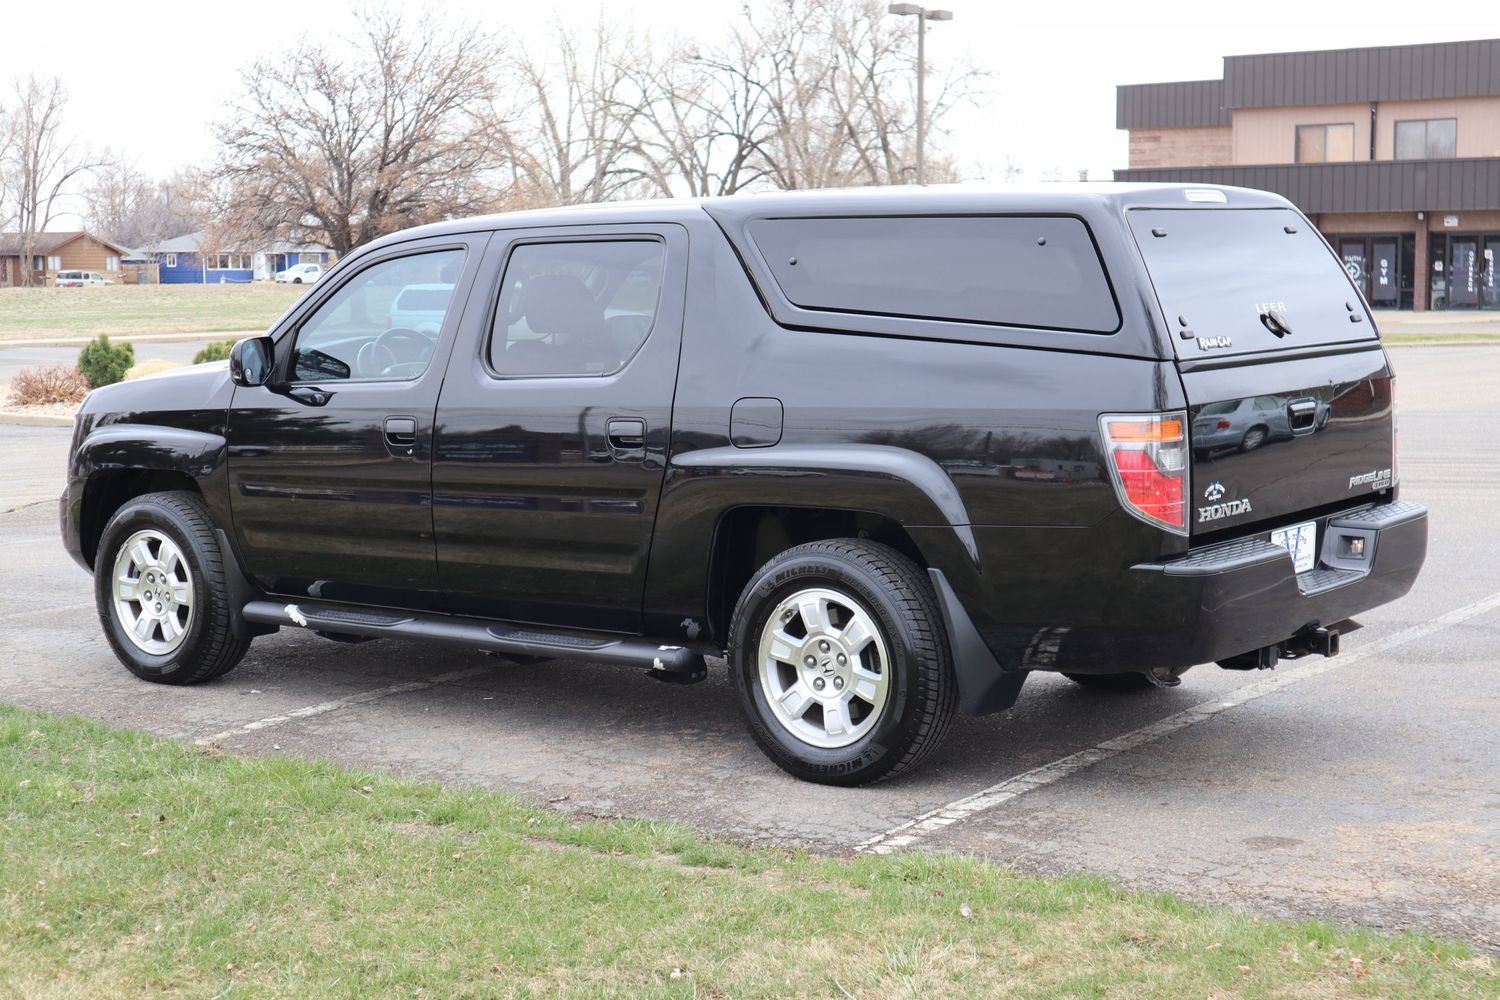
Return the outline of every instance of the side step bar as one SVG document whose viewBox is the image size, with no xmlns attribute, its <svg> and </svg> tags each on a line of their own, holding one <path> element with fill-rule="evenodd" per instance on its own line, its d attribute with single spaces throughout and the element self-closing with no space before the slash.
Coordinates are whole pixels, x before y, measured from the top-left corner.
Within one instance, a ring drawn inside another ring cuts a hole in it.
<svg viewBox="0 0 1500 1000">
<path fill-rule="evenodd" d="M 682 646 L 662 645 L 637 638 L 593 635 L 508 625 L 478 619 L 391 611 L 360 610 L 306 603 L 281 604 L 267 600 L 253 600 L 245 604 L 241 614 L 248 621 L 260 624 L 293 627 L 377 638 L 412 638 L 441 641 L 498 653 L 550 659 L 564 658 L 640 667 L 655 675 L 671 675 L 674 680 L 707 675 L 703 655 Z"/>
</svg>

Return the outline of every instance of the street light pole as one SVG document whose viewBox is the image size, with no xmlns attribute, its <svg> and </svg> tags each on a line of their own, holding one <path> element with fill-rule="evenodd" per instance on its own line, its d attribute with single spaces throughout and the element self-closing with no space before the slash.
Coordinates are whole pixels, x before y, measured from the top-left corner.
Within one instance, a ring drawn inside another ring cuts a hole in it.
<svg viewBox="0 0 1500 1000">
<path fill-rule="evenodd" d="M 952 11 L 937 9 L 927 9 L 912 3 L 893 3 L 888 6 L 888 13 L 899 15 L 912 15 L 917 17 L 917 93 L 916 184 L 925 186 L 925 125 L 926 121 L 925 98 L 925 27 L 927 21 L 949 21 L 953 19 Z"/>
</svg>

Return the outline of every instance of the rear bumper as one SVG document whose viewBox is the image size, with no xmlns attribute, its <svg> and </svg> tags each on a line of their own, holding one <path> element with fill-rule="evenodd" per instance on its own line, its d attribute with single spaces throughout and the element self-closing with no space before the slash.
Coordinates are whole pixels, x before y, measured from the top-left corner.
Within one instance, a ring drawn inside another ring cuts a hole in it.
<svg viewBox="0 0 1500 1000">
<path fill-rule="evenodd" d="M 1059 660 L 1051 664 L 1031 663 L 1028 667 L 1096 673 L 1183 667 L 1222 660 L 1285 641 L 1309 627 L 1334 625 L 1405 595 L 1411 588 L 1424 562 L 1427 542 L 1427 510 L 1419 504 L 1401 501 L 1341 512 L 1318 519 L 1319 561 L 1315 569 L 1297 575 L 1290 556 L 1263 536 L 1208 546 L 1178 558 L 1135 565 L 1130 570 L 1110 616 L 1118 622 L 1135 624 L 1092 636 L 1074 635 L 1058 646 Z M 1356 558 L 1348 555 L 1348 539 L 1362 539 L 1363 554 Z"/>
</svg>

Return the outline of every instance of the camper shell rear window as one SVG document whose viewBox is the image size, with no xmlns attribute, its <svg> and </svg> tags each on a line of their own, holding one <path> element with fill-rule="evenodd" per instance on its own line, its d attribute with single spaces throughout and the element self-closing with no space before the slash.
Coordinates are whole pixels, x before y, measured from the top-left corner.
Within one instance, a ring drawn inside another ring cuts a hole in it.
<svg viewBox="0 0 1500 1000">
<path fill-rule="evenodd" d="M 1109 334 L 1120 328 L 1120 313 L 1092 235 L 1083 220 L 1070 216 L 1015 215 L 1007 216 L 907 216 L 761 219 L 748 224 L 748 234 L 789 302 L 804 309 L 859 314 Z"/>
</svg>

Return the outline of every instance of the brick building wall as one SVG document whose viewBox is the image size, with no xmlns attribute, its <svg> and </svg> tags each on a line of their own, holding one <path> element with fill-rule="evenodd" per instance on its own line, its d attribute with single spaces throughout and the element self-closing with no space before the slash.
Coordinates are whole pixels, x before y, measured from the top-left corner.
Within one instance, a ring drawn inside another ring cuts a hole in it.
<svg viewBox="0 0 1500 1000">
<path fill-rule="evenodd" d="M 1227 165 L 1232 162 L 1232 128 L 1227 126 L 1198 127 L 1131 130 L 1129 141 L 1129 164 L 1131 168 Z"/>
</svg>

